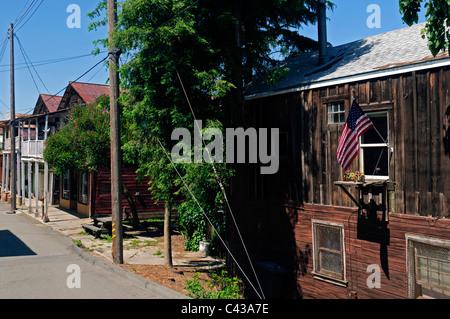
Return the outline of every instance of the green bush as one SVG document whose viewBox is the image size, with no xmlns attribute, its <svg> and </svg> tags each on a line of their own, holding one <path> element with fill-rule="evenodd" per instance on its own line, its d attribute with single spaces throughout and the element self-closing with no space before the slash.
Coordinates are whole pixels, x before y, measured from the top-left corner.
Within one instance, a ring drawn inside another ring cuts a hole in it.
<svg viewBox="0 0 450 319">
<path fill-rule="evenodd" d="M 194 276 L 192 280 L 186 280 L 186 284 L 185 288 L 188 292 L 188 296 L 195 299 L 243 299 L 242 290 L 242 281 L 236 277 L 232 277 L 228 276 L 228 271 L 222 270 L 220 274 L 212 273 L 211 278 L 213 279 L 204 281 L 204 284 L 199 278 L 199 273 L 197 272 Z"/>
</svg>

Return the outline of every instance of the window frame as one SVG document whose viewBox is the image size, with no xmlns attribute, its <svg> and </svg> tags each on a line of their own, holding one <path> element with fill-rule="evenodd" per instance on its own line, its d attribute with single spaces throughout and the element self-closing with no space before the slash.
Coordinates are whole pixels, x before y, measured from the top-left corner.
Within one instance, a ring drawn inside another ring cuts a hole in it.
<svg viewBox="0 0 450 319">
<path fill-rule="evenodd" d="M 89 176 L 88 172 L 80 172 L 78 175 L 78 201 L 80 204 L 87 205 L 88 203 L 88 198 L 89 180 Z M 85 190 L 85 193 L 82 192 Z M 85 181 L 84 179 L 85 176 Z"/>
<path fill-rule="evenodd" d="M 61 194 L 61 198 L 65 200 L 70 200 L 70 171 L 65 172 L 62 177 Z M 65 187 L 66 185 L 67 187 L 67 188 Z M 67 180 L 67 184 L 66 182 Z"/>
<path fill-rule="evenodd" d="M 415 270 L 416 268 L 416 256 L 414 251 L 416 243 L 421 244 L 428 245 L 436 248 L 447 249 L 450 257 L 450 241 L 438 238 L 433 237 L 429 237 L 407 234 L 405 234 L 406 242 L 406 248 L 407 252 L 406 256 L 407 260 L 408 286 L 408 297 L 413 299 L 423 297 L 423 294 L 419 295 L 419 286 L 416 282 Z M 450 298 L 450 290 L 448 295 Z"/>
<path fill-rule="evenodd" d="M 333 125 L 344 124 L 346 121 L 346 105 L 345 100 L 335 100 L 337 101 L 332 101 L 325 103 L 326 109 L 326 120 L 328 125 Z M 339 118 L 342 113 L 343 115 L 343 121 L 341 122 L 340 120 L 337 122 L 334 121 L 334 116 L 335 114 L 339 114 Z M 338 111 L 334 111 L 334 107 L 335 105 L 339 105 L 339 109 Z M 333 122 L 330 122 L 330 115 L 333 120 Z M 331 112 L 329 112 L 329 108 L 331 108 Z"/>
<path fill-rule="evenodd" d="M 346 272 L 345 235 L 344 228 L 343 224 L 312 219 L 312 236 L 313 258 L 313 269 L 312 273 L 314 276 L 314 278 L 325 281 L 342 286 L 347 286 Z M 341 271 L 340 275 L 334 275 L 338 273 L 334 273 L 330 271 L 325 271 L 320 268 L 322 268 L 320 262 L 321 261 L 320 254 L 321 250 L 319 246 L 319 242 L 318 237 L 319 227 L 327 227 L 334 228 L 339 230 L 340 246 L 339 252 L 341 257 Z"/>
<path fill-rule="evenodd" d="M 389 110 L 382 110 L 378 111 L 370 111 L 365 114 L 370 117 L 372 115 L 377 114 L 375 115 L 386 114 L 386 123 L 387 135 L 386 133 L 387 138 L 386 143 L 362 143 L 363 136 L 359 136 L 359 145 L 360 149 L 359 156 L 359 163 L 361 172 L 363 172 L 366 179 L 369 180 L 388 180 L 390 173 L 390 151 L 389 138 L 390 134 L 389 117 Z M 380 147 L 386 148 L 387 156 L 387 167 L 388 171 L 387 175 L 375 175 L 365 173 L 364 160 L 364 150 L 367 148 L 375 148 Z"/>
</svg>

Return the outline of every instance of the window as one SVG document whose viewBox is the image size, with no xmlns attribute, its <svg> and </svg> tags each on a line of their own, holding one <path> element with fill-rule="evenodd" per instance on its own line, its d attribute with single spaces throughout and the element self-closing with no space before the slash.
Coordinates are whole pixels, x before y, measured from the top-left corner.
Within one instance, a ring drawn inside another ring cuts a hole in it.
<svg viewBox="0 0 450 319">
<path fill-rule="evenodd" d="M 61 197 L 66 200 L 69 200 L 70 198 L 70 181 L 69 172 L 68 170 L 65 174 L 64 172 L 62 183 L 62 193 Z"/>
<path fill-rule="evenodd" d="M 79 201 L 82 204 L 88 205 L 88 173 L 84 172 L 83 172 L 79 174 L 79 197 L 78 195 Z"/>
<path fill-rule="evenodd" d="M 409 296 L 412 298 L 429 298 L 450 299 L 450 241 L 442 240 L 438 239 L 407 235 L 408 263 L 408 276 Z"/>
<path fill-rule="evenodd" d="M 345 118 L 345 104 L 342 100 L 342 102 L 338 102 L 332 103 L 327 104 L 327 112 L 328 124 L 336 124 L 345 123 L 346 119 Z"/>
<path fill-rule="evenodd" d="M 370 129 L 363 134 L 360 139 L 360 166 L 367 179 L 389 179 L 389 157 L 388 134 L 388 119 L 387 112 L 377 112 L 375 113 L 367 113 L 367 114 L 374 124 L 374 128 Z"/>
<path fill-rule="evenodd" d="M 344 225 L 332 223 L 316 220 L 312 220 L 313 234 L 313 264 L 314 274 L 320 278 L 330 279 L 339 284 L 346 283 L 345 270 L 344 234 Z"/>
</svg>

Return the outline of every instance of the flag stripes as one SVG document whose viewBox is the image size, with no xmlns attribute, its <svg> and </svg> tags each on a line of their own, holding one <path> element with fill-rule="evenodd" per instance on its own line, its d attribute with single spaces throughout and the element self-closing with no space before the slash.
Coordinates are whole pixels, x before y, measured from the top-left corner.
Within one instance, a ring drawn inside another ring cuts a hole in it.
<svg viewBox="0 0 450 319">
<path fill-rule="evenodd" d="M 345 171 L 348 168 L 354 159 L 359 153 L 359 138 L 362 134 L 374 126 L 369 117 L 365 114 L 356 102 L 354 100 L 351 109 L 343 130 L 338 146 L 337 153 L 337 158 L 339 163 Z"/>
</svg>

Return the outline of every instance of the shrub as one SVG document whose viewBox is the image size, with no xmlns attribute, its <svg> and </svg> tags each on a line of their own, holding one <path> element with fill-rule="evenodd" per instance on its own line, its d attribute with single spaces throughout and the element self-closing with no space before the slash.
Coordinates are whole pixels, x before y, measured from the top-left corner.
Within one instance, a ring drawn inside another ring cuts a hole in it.
<svg viewBox="0 0 450 319">
<path fill-rule="evenodd" d="M 243 299 L 242 290 L 242 281 L 236 277 L 232 277 L 228 276 L 228 271 L 222 270 L 220 274 L 214 273 L 211 274 L 211 280 L 205 280 L 203 284 L 199 277 L 198 271 L 194 276 L 192 280 L 186 280 L 186 286 L 185 288 L 188 292 L 188 296 L 195 299 Z"/>
</svg>

